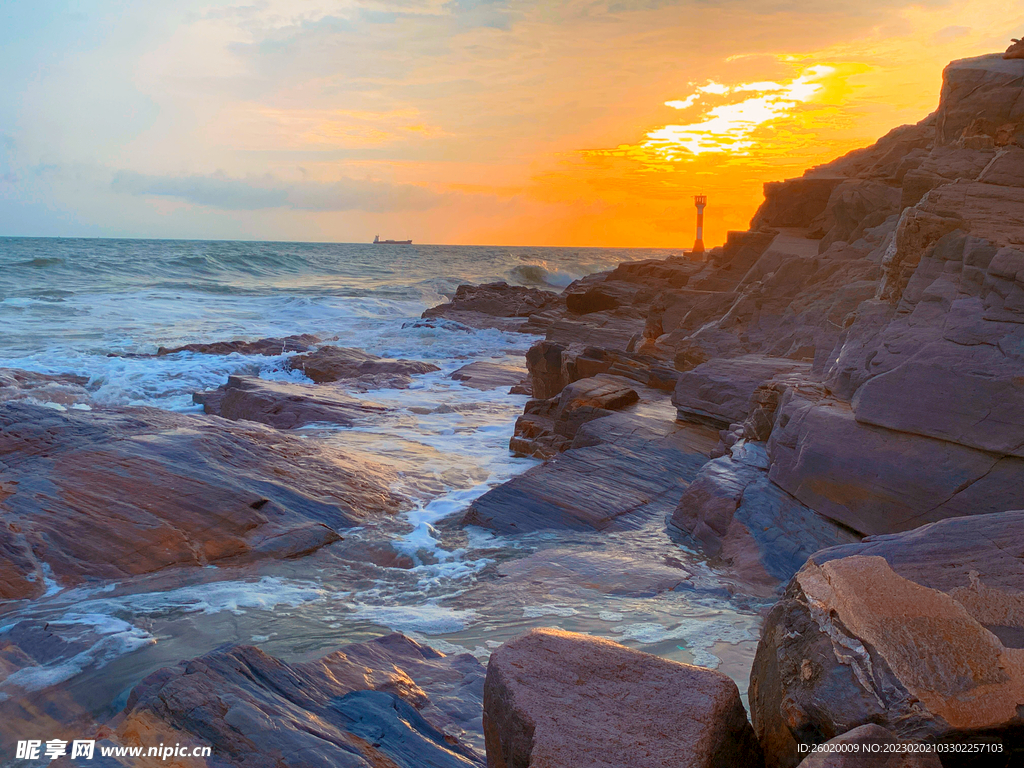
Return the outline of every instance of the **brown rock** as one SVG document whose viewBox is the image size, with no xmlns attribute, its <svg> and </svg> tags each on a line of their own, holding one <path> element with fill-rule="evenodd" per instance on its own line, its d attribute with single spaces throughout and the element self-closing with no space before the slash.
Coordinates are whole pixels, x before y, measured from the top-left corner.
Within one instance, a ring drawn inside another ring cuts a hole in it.
<svg viewBox="0 0 1024 768">
<path fill-rule="evenodd" d="M 399 389 L 408 386 L 410 376 L 439 370 L 438 366 L 420 361 L 386 359 L 370 354 L 358 349 L 332 346 L 324 346 L 314 352 L 295 356 L 289 359 L 287 364 L 290 369 L 302 371 L 305 375 L 318 384 L 363 377 L 394 377 Z"/>
<path fill-rule="evenodd" d="M 189 344 L 174 348 L 160 347 L 157 352 L 158 356 L 187 352 L 218 355 L 236 354 L 274 356 L 283 354 L 287 352 L 304 352 L 320 342 L 320 338 L 311 334 L 304 334 L 278 338 L 266 338 L 251 342 L 242 340 L 223 342 Z"/>
<path fill-rule="evenodd" d="M 1024 537 L 1024 512 L 1017 511 L 946 520 L 904 534 L 877 537 L 816 553 L 790 583 L 785 595 L 767 616 L 751 675 L 750 697 L 753 721 L 770 766 L 795 766 L 801 757 L 798 745 L 819 744 L 868 722 L 891 730 L 899 740 L 937 743 L 1002 744 L 1002 756 L 950 753 L 950 765 L 1004 765 L 1009 750 L 1019 747 L 1024 730 L 1020 707 L 1024 699 Z"/>
<path fill-rule="evenodd" d="M 131 691 L 124 712 L 112 722 L 109 737 L 113 744 L 155 746 L 161 743 L 199 744 L 211 748 L 218 764 L 242 768 L 330 766 L 334 768 L 396 767 L 480 768 L 484 762 L 468 741 L 478 741 L 484 669 L 470 654 L 446 656 L 397 633 L 363 643 L 348 645 L 315 661 L 288 664 L 252 646 L 232 646 L 153 672 Z"/>
<path fill-rule="evenodd" d="M 936 143 L 942 145 L 955 142 L 978 116 L 982 115 L 993 125 L 999 126 L 1008 123 L 1018 123 L 1024 120 L 1024 103 L 1020 98 L 1021 88 L 1024 83 L 1024 63 L 1019 59 L 1005 60 L 1000 53 L 953 61 L 944 69 L 942 91 L 937 116 Z"/>
<path fill-rule="evenodd" d="M 396 513 L 402 499 L 388 490 L 395 479 L 384 467 L 262 427 L 144 408 L 98 412 L 59 412 L 43 407 L 9 402 L 0 409 L 0 598 L 33 597 L 44 591 L 43 567 L 49 567 L 60 585 L 74 585 L 93 579 L 123 579 L 173 566 L 238 563 L 262 557 L 296 557 L 338 539 L 337 530 L 350 527 L 370 515 Z"/>
<path fill-rule="evenodd" d="M 1019 39 L 1012 39 L 1011 45 L 1007 49 L 1002 55 L 1002 59 L 1024 59 L 1024 43 Z"/>
<path fill-rule="evenodd" d="M 504 364 L 500 364 L 484 361 L 477 361 L 466 365 L 453 372 L 450 377 L 466 386 L 483 390 L 510 387 L 520 384 L 527 372 L 522 368 Z"/>
<path fill-rule="evenodd" d="M 804 397 L 790 390 L 784 397 L 768 446 L 771 480 L 811 509 L 864 535 L 902 531 L 952 516 L 985 514 L 1020 505 L 1024 468 L 1023 459 L 999 456 L 953 443 L 858 423 L 850 407 L 844 403 Z"/>
<path fill-rule="evenodd" d="M 89 379 L 85 377 L 68 374 L 53 375 L 15 369 L 0 368 L 0 401 L 27 400 L 55 403 L 62 406 L 81 404 L 88 405 L 91 401 L 91 395 L 86 389 Z"/>
<path fill-rule="evenodd" d="M 531 377 L 533 396 L 539 399 L 546 399 L 556 396 L 568 382 L 568 377 L 563 367 L 563 360 L 562 356 L 566 349 L 563 345 L 547 341 L 535 343 L 528 351 L 526 357 L 526 363 Z"/>
<path fill-rule="evenodd" d="M 750 225 L 751 229 L 782 227 L 792 227 L 803 228 L 810 227 L 816 218 L 824 212 L 833 189 L 844 180 L 840 177 L 832 178 L 798 178 L 777 182 L 765 182 L 764 187 L 764 201 L 755 214 Z"/>
<path fill-rule="evenodd" d="M 763 383 L 778 376 L 809 372 L 811 364 L 782 358 L 770 358 L 754 355 L 746 355 L 729 359 L 714 359 L 680 374 L 671 400 L 678 410 L 678 418 L 723 428 L 732 423 L 741 422 L 748 414 L 751 397 L 755 389 Z"/>
<path fill-rule="evenodd" d="M 563 301 L 557 294 L 547 291 L 531 288 L 509 285 L 503 282 L 497 282 L 480 285 L 460 285 L 451 301 L 428 309 L 423 314 L 423 318 L 444 317 L 452 317 L 456 319 L 463 315 L 454 313 L 478 313 L 494 317 L 524 317 L 562 305 Z"/>
<path fill-rule="evenodd" d="M 193 394 L 194 402 L 203 404 L 205 413 L 233 420 L 257 422 L 280 429 L 291 429 L 314 423 L 325 423 L 347 426 L 353 426 L 357 419 L 384 412 L 387 408 L 358 400 L 336 389 L 320 386 L 297 384 L 266 380 L 250 376 L 230 376 L 227 382 L 216 390 Z"/>
<path fill-rule="evenodd" d="M 578 768 L 583 765 L 598 768 L 639 768 L 759 766 L 762 759 L 734 683 L 720 673 L 663 659 L 596 638 L 549 629 L 537 629 L 500 647 L 490 658 L 484 689 L 484 728 L 489 768 Z"/>
</svg>

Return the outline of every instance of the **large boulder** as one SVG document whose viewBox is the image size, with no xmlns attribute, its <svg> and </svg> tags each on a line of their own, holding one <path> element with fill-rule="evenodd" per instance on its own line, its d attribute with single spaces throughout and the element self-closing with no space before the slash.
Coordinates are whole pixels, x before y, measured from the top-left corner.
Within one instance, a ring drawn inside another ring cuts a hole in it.
<svg viewBox="0 0 1024 768">
<path fill-rule="evenodd" d="M 768 459 L 762 445 L 743 441 L 733 447 L 729 455 L 707 462 L 686 489 L 670 521 L 670 526 L 688 536 L 705 555 L 747 584 L 770 590 L 790 579 L 803 565 L 811 554 L 823 548 L 856 541 L 858 537 L 799 502 L 768 479 Z"/>
<path fill-rule="evenodd" d="M 437 365 L 420 361 L 387 359 L 367 353 L 360 349 L 331 346 L 325 346 L 313 352 L 294 356 L 288 360 L 287 366 L 292 370 L 300 371 L 316 383 L 325 383 L 367 377 L 381 379 L 380 383 L 397 388 L 407 387 L 411 376 L 440 370 Z M 395 383 L 384 383 L 387 378 L 396 379 Z"/>
<path fill-rule="evenodd" d="M 772 358 L 756 355 L 745 355 L 729 359 L 713 359 L 679 375 L 671 400 L 677 409 L 679 419 L 723 427 L 742 421 L 748 415 L 751 396 L 759 385 L 776 377 L 793 374 L 807 374 L 810 370 L 810 363 L 781 358 Z"/>
<path fill-rule="evenodd" d="M 767 616 L 751 674 L 750 697 L 753 723 L 771 768 L 796 766 L 803 754 L 799 745 L 817 745 L 869 722 L 885 727 L 902 741 L 1002 745 L 1001 752 L 942 752 L 944 764 L 960 766 L 1006 765 L 1007 752 L 1024 742 L 1024 523 L 1024 510 L 940 521 L 903 534 L 877 537 L 815 553 L 791 582 L 785 594 Z"/>
<path fill-rule="evenodd" d="M 280 429 L 292 429 L 315 423 L 326 423 L 350 427 L 360 418 L 384 412 L 385 407 L 360 401 L 335 388 L 267 380 L 251 376 L 230 376 L 225 384 L 216 390 L 194 393 L 193 400 L 198 404 L 203 404 L 205 413 L 233 420 L 257 422 Z"/>
<path fill-rule="evenodd" d="M 487 361 L 476 361 L 461 367 L 449 375 L 451 379 L 459 382 L 463 385 L 474 389 L 485 390 L 501 388 L 510 388 L 520 384 L 528 372 L 521 367 Z"/>
<path fill-rule="evenodd" d="M 531 378 L 533 397 L 540 399 L 547 399 L 556 396 L 569 381 L 563 365 L 563 353 L 567 350 L 564 345 L 548 341 L 543 341 L 531 346 L 526 355 L 526 363 Z"/>
<path fill-rule="evenodd" d="M 699 768 L 729 768 L 761 765 L 761 755 L 734 682 L 721 673 L 652 656 L 602 639 L 550 629 L 537 629 L 500 647 L 490 657 L 484 688 L 484 728 L 489 768 Z"/>
<path fill-rule="evenodd" d="M 350 645 L 315 661 L 289 664 L 250 646 L 231 646 L 153 673 L 132 689 L 123 712 L 108 736 L 115 745 L 146 747 L 179 742 L 211 747 L 217 765 L 244 768 L 374 768 L 480 768 L 484 762 L 464 736 L 479 737 L 478 719 L 485 670 L 470 654 L 447 656 L 396 633 L 364 643 Z"/>
<path fill-rule="evenodd" d="M 339 539 L 336 531 L 356 525 L 370 516 L 397 513 L 402 500 L 389 490 L 397 478 L 382 466 L 260 426 L 144 408 L 115 411 L 65 411 L 19 403 L 0 404 L 0 599 L 38 596 L 47 589 L 48 573 L 63 587 L 101 579 L 124 579 L 174 566 L 241 563 L 260 558 L 297 557 Z"/>
</svg>

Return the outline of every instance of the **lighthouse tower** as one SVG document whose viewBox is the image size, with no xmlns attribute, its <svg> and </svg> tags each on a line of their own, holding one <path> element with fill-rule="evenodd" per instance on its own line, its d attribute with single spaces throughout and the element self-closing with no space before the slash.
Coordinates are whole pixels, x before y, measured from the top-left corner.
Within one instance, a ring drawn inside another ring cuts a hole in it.
<svg viewBox="0 0 1024 768">
<path fill-rule="evenodd" d="M 703 256 L 705 250 L 703 240 L 703 217 L 704 211 L 707 201 L 706 195 L 701 194 L 694 196 L 694 200 L 697 211 L 697 221 L 696 238 L 692 253 L 693 256 Z"/>
</svg>

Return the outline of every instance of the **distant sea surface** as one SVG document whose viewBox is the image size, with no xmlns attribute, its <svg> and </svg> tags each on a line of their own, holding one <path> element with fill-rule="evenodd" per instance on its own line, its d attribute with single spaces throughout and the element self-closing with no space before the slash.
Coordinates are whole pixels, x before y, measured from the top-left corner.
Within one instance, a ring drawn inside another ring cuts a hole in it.
<svg viewBox="0 0 1024 768">
<path fill-rule="evenodd" d="M 405 326 L 428 307 L 445 300 L 462 283 L 504 282 L 559 291 L 578 277 L 630 260 L 668 256 L 672 251 L 637 249 L 524 248 L 517 247 L 140 240 L 0 238 L 0 364 L 45 372 L 70 372 L 90 376 L 99 401 L 114 404 L 148 404 L 180 409 L 189 403 L 192 390 L 219 384 L 234 367 L 252 368 L 252 361 L 203 360 L 191 355 L 169 361 L 107 356 L 155 352 L 159 346 L 307 333 L 339 337 L 336 343 L 359 347 L 378 354 L 426 359 L 486 357 L 503 343 L 500 334 L 439 334 Z"/>
</svg>

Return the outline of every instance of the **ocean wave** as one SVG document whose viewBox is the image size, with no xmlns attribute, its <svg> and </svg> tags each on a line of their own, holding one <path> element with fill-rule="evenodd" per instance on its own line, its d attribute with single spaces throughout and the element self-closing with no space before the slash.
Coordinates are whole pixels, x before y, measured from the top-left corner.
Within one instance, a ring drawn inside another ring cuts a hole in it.
<svg viewBox="0 0 1024 768">
<path fill-rule="evenodd" d="M 571 273 L 557 270 L 550 270 L 542 264 L 530 264 L 518 265 L 509 270 L 508 275 L 513 282 L 520 285 L 562 288 L 567 286 L 580 277 Z"/>
</svg>

